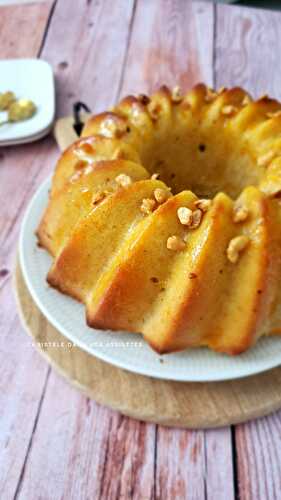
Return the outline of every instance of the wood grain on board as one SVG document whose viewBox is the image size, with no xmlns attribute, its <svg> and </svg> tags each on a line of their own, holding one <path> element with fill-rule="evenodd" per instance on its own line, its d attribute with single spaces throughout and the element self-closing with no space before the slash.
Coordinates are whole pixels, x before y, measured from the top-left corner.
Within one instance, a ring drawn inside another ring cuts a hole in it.
<svg viewBox="0 0 281 500">
<path fill-rule="evenodd" d="M 124 414 L 138 419 L 175 427 L 192 428 L 201 428 L 216 427 L 241 422 L 267 414 L 281 406 L 281 394 L 279 389 L 281 382 L 281 367 L 255 376 L 231 381 L 208 383 L 187 383 L 159 380 L 131 373 L 125 370 L 119 369 L 92 356 L 70 343 L 54 328 L 49 324 L 35 304 L 30 295 L 24 282 L 19 264 L 17 264 L 14 286 L 18 300 L 18 307 L 24 324 L 31 337 L 34 344 L 55 369 L 89 397 L 106 406 L 120 411 Z"/>
<path fill-rule="evenodd" d="M 222 5 L 217 5 L 217 15 L 215 45 L 215 81 L 217 86 L 243 86 L 256 97 L 266 94 L 281 99 L 281 64 L 278 57 L 281 49 L 281 13 L 245 8 L 234 6 L 230 8 Z M 281 498 L 281 456 L 279 451 L 281 443 L 281 428 L 280 424 L 281 410 L 274 415 L 242 425 L 237 426 L 234 433 L 236 444 L 237 472 L 237 480 L 241 500 L 257 500 Z"/>
<path fill-rule="evenodd" d="M 244 7 L 217 5 L 215 48 L 215 80 L 217 87 L 224 86 L 241 86 L 247 89 L 257 98 L 265 94 L 281 99 L 280 73 L 281 65 L 279 58 L 281 47 L 281 32 L 280 27 L 281 13 L 248 8 Z"/>
<path fill-rule="evenodd" d="M 18 488 L 35 429 L 49 369 L 35 351 L 30 348 L 30 341 L 22 333 L 11 286 L 11 274 L 14 258 L 14 251 L 17 245 L 19 223 L 26 205 L 35 186 L 47 171 L 50 139 L 47 139 L 33 145 L 20 146 L 0 149 L 0 198 L 1 202 L 0 223 L 0 358 L 0 420 L 1 424 L 0 443 L 0 486 L 1 496 L 8 499 L 13 498 Z M 36 57 L 44 37 L 52 6 L 51 1 L 38 4 L 19 6 L 0 7 L 0 58 L 29 57 Z"/>
<path fill-rule="evenodd" d="M 232 499 L 238 490 L 241 499 L 279 498 L 280 458 L 278 445 L 280 441 L 280 412 L 260 420 L 237 426 L 234 434 L 228 429 L 197 431 L 177 430 L 135 421 L 99 406 L 69 386 L 53 372 L 34 350 L 19 324 L 10 285 L 11 270 L 21 217 L 32 194 L 53 166 L 58 155 L 53 139 L 49 137 L 37 143 L 0 150 L 0 308 L 0 382 L 0 490 L 3 498 L 35 498 L 39 490 L 43 499 L 126 498 L 200 498 Z M 201 79 L 210 84 L 244 85 L 256 94 L 268 92 L 280 98 L 279 65 L 281 15 L 276 13 L 178 0 L 147 0 L 93 1 L 59 0 L 54 2 L 31 3 L 24 6 L 0 7 L 0 57 L 35 57 L 40 53 L 54 68 L 58 93 L 58 112 L 60 116 L 70 113 L 73 101 L 81 98 L 96 112 L 112 105 L 118 97 L 127 93 L 153 90 L 158 85 L 180 83 L 184 89 Z"/>
<path fill-rule="evenodd" d="M 210 3 L 187 2 L 183 0 L 152 1 L 138 1 L 135 11 L 134 20 L 128 46 L 126 64 L 120 92 L 121 96 L 132 93 L 154 92 L 161 85 L 165 84 L 171 87 L 179 85 L 186 90 L 199 81 L 204 81 L 211 86 L 213 82 L 213 70 L 212 66 L 213 52 L 214 8 Z"/>
<path fill-rule="evenodd" d="M 55 0 L 46 0 L 39 3 L 33 3 L 21 5 L 20 3 L 11 5 L 0 6 L 0 59 L 36 57 L 42 44 L 46 27 L 53 4 Z"/>
<path fill-rule="evenodd" d="M 130 498 L 130 491 L 135 490 L 145 498 L 151 498 L 151 492 L 156 489 L 158 498 L 169 498 L 174 491 L 181 499 L 190 494 L 197 496 L 203 494 L 205 487 L 222 499 L 226 491 L 230 499 L 234 496 L 230 427 L 220 430 L 220 440 L 216 431 L 196 431 L 167 428 L 130 419 L 104 409 L 65 385 L 51 372 L 32 448 L 25 468 L 27 476 L 21 487 L 23 498 L 29 497 L 39 484 L 55 472 L 62 482 L 54 480 L 48 491 L 53 498 L 69 495 L 86 497 L 92 489 L 98 497 L 99 488 L 103 488 L 104 498 L 118 498 L 118 490 L 122 491 L 125 498 Z M 138 417 L 164 422 L 169 411 L 172 423 L 182 426 L 186 417 L 192 425 L 196 425 L 196 416 L 206 422 L 206 415 L 212 415 L 214 425 L 219 425 L 223 407 L 229 406 L 229 418 L 234 407 L 238 411 L 246 398 L 240 383 L 235 389 L 223 383 L 217 395 L 213 384 L 202 389 L 196 384 L 187 384 L 190 388 L 183 389 L 183 384 L 154 380 L 118 369 L 94 358 L 70 344 L 44 319 L 29 295 L 19 268 L 15 276 L 15 286 L 18 296 L 19 309 L 34 346 L 39 349 L 53 367 L 87 395 L 123 412 Z M 78 476 L 84 461 L 94 472 L 88 482 L 73 480 L 70 467 L 75 465 Z M 104 471 L 102 486 L 99 481 L 100 470 Z M 102 447 L 97 454 L 91 453 L 97 445 Z M 71 457 L 79 456 L 79 461 L 73 465 Z M 55 396 L 63 389 L 60 401 Z M 55 457 L 50 453 L 45 454 L 48 449 L 54 450 Z M 90 433 L 98 425 L 99 438 L 96 432 Z M 230 398 L 226 392 L 233 392 L 234 400 Z M 216 409 L 219 398 L 221 402 L 221 409 Z M 112 473 L 117 479 L 111 482 Z M 38 468 L 42 471 L 38 480 Z M 80 412 L 75 412 L 76 404 Z M 57 442 L 59 433 L 62 438 Z M 85 449 L 84 455 L 80 449 Z"/>
<path fill-rule="evenodd" d="M 56 76 L 57 114 L 61 116 L 67 115 L 71 112 L 73 102 L 80 100 L 84 101 L 95 113 L 103 111 L 114 104 L 117 98 L 120 81 L 124 67 L 125 57 L 134 10 L 134 0 L 104 1 L 98 0 L 84 1 L 79 6 L 77 0 L 67 0 L 67 2 L 60 0 L 57 4 L 49 30 L 48 36 L 42 52 L 42 57 L 52 64 Z"/>
</svg>

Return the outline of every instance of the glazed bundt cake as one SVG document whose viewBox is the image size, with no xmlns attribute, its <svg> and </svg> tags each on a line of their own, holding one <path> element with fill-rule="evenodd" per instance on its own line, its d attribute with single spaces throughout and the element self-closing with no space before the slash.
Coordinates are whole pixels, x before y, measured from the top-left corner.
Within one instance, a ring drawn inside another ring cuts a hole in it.
<svg viewBox="0 0 281 500">
<path fill-rule="evenodd" d="M 47 278 L 50 285 L 84 303 L 88 325 L 97 328 L 141 333 L 157 352 L 166 353 L 198 346 L 207 346 L 217 351 L 232 354 L 242 353 L 264 335 L 281 333 L 281 295 L 279 289 L 281 270 L 280 206 L 281 188 L 281 103 L 264 96 L 255 101 L 242 88 L 212 90 L 200 83 L 184 96 L 177 87 L 172 92 L 165 86 L 150 97 L 144 95 L 127 97 L 111 110 L 93 117 L 85 125 L 82 137 L 62 154 L 54 174 L 49 203 L 37 232 L 39 243 L 55 258 Z"/>
</svg>

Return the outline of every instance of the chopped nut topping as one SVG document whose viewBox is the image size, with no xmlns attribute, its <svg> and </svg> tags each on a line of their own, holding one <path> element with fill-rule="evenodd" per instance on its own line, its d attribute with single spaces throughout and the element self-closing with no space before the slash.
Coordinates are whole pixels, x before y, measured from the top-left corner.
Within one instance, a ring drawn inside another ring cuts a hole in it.
<svg viewBox="0 0 281 500">
<path fill-rule="evenodd" d="M 139 103 L 133 103 L 131 108 L 131 112 L 132 116 L 138 119 L 143 112 L 141 106 L 140 107 Z M 127 130 L 128 133 L 130 131 L 130 127 L 128 127 Z"/>
<path fill-rule="evenodd" d="M 217 90 L 217 94 L 220 95 L 222 94 L 226 91 L 226 87 L 224 86 L 222 86 Z"/>
<path fill-rule="evenodd" d="M 109 117 L 108 116 L 101 124 L 101 131 L 102 135 L 103 135 L 110 138 L 115 137 L 119 137 L 123 135 L 126 131 L 127 128 L 126 123 L 121 123 L 123 122 L 116 123 L 116 122 L 113 118 Z"/>
<path fill-rule="evenodd" d="M 147 215 L 148 215 L 153 212 L 153 211 L 156 207 L 156 201 L 153 199 L 146 198 L 142 200 L 142 204 L 140 208 L 141 212 Z"/>
<path fill-rule="evenodd" d="M 186 246 L 184 241 L 178 236 L 172 236 L 168 238 L 167 243 L 167 248 L 170 250 L 176 251 L 180 251 L 184 249 L 185 247 Z"/>
<path fill-rule="evenodd" d="M 207 212 L 210 207 L 212 202 L 208 199 L 197 199 L 199 200 L 195 201 L 194 205 L 203 212 Z"/>
<path fill-rule="evenodd" d="M 258 100 L 258 101 L 266 99 L 268 99 L 268 95 L 266 94 L 261 95 L 257 100 Z"/>
<path fill-rule="evenodd" d="M 154 192 L 154 196 L 156 200 L 159 204 L 164 203 L 171 195 L 169 191 L 167 189 L 157 188 Z"/>
<path fill-rule="evenodd" d="M 246 220 L 247 219 L 249 215 L 249 211 L 247 207 L 243 206 L 236 206 L 238 207 L 234 207 L 233 214 L 233 222 L 236 223 L 242 222 Z"/>
<path fill-rule="evenodd" d="M 132 184 L 132 180 L 131 177 L 123 173 L 120 173 L 115 179 L 116 183 L 123 187 L 130 186 L 128 185 Z"/>
<path fill-rule="evenodd" d="M 267 115 L 268 118 L 273 118 L 281 116 L 281 110 L 278 110 L 274 112 L 268 112 Z"/>
<path fill-rule="evenodd" d="M 192 229 L 193 229 L 197 228 L 200 224 L 203 216 L 203 212 L 201 209 L 197 209 L 193 211 L 190 209 L 186 207 L 179 207 L 177 211 L 177 213 L 180 223 Z M 205 200 L 208 201 L 210 200 Z"/>
<path fill-rule="evenodd" d="M 271 150 L 266 153 L 258 158 L 257 162 L 258 166 L 264 167 L 268 166 L 268 165 L 273 159 L 275 155 L 274 151 Z"/>
<path fill-rule="evenodd" d="M 147 95 L 143 94 L 140 94 L 138 97 L 139 102 L 144 105 L 148 105 L 150 103 L 150 99 Z"/>
<path fill-rule="evenodd" d="M 106 196 L 106 193 L 103 191 L 96 191 L 98 192 L 94 193 L 91 201 L 92 205 L 96 205 L 100 203 Z"/>
<path fill-rule="evenodd" d="M 221 112 L 224 115 L 229 116 L 236 112 L 237 111 L 237 107 L 232 105 L 226 105 L 222 107 Z"/>
<path fill-rule="evenodd" d="M 203 212 L 199 209 L 198 209 L 192 212 L 192 223 L 190 227 L 192 229 L 196 229 L 200 224 L 203 216 Z"/>
<path fill-rule="evenodd" d="M 175 86 L 172 90 L 172 102 L 177 103 L 181 102 L 183 98 L 183 95 L 181 94 L 181 90 L 179 86 Z"/>
<path fill-rule="evenodd" d="M 160 105 L 159 104 L 154 102 L 150 102 L 147 107 L 149 113 L 151 118 L 154 120 L 157 120 L 159 116 L 160 109 Z"/>
<path fill-rule="evenodd" d="M 275 182 L 271 182 L 267 185 L 263 187 L 263 191 L 266 195 L 268 198 L 272 198 L 277 199 L 278 203 L 278 204 L 281 208 L 281 191 L 280 184 L 275 185 L 277 184 Z"/>
<path fill-rule="evenodd" d="M 245 236 L 246 235 L 242 235 L 234 238 L 230 241 L 227 250 L 227 256 L 230 262 L 233 263 L 237 263 L 238 260 L 241 252 L 247 247 L 250 241 L 249 237 Z"/>
<path fill-rule="evenodd" d="M 112 120 L 107 119 L 107 120 L 103 122 L 101 126 L 101 133 L 107 137 L 111 138 L 115 136 L 117 129 L 117 127 L 114 121 Z"/>
<path fill-rule="evenodd" d="M 186 207 L 179 207 L 177 211 L 177 213 L 180 223 L 187 226 L 191 226 L 193 221 L 193 215 L 192 210 Z"/>
<path fill-rule="evenodd" d="M 245 106 L 251 103 L 252 101 L 251 97 L 247 94 L 246 94 L 243 99 L 242 101 L 242 105 Z"/>
<path fill-rule="evenodd" d="M 160 176 L 160 174 L 158 173 L 154 173 L 151 175 L 151 179 L 153 180 L 157 180 Z"/>
</svg>

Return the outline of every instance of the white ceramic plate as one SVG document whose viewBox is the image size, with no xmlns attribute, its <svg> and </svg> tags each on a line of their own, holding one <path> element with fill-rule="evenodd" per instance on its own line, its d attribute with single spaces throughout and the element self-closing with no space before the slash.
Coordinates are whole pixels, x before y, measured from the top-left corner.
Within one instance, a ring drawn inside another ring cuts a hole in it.
<svg viewBox="0 0 281 500">
<path fill-rule="evenodd" d="M 261 339 L 256 346 L 243 355 L 232 357 L 213 353 L 207 349 L 195 349 L 179 353 L 162 356 L 158 355 L 142 340 L 141 336 L 127 333 L 96 330 L 86 327 L 83 305 L 49 287 L 46 282 L 46 275 L 52 260 L 45 250 L 38 248 L 34 233 L 48 200 L 48 191 L 51 180 L 47 180 L 36 193 L 31 202 L 24 218 L 20 236 L 20 261 L 25 281 L 33 298 L 44 315 L 65 337 L 89 353 L 116 366 L 124 368 L 130 371 L 158 378 L 182 381 L 209 381 L 233 379 L 258 373 L 269 369 L 281 364 L 281 339 L 275 338 Z"/>
<path fill-rule="evenodd" d="M 44 137 L 51 132 L 51 131 L 53 127 L 53 123 L 52 125 L 48 127 L 42 131 L 40 133 L 29 136 L 24 139 L 15 140 L 7 141 L 0 141 L 0 147 L 3 146 L 12 146 L 22 144 L 24 144 L 36 141 Z"/>
<path fill-rule="evenodd" d="M 6 124 L 0 127 L 0 145 L 7 145 L 13 143 L 29 142 L 43 136 L 48 133 L 53 122 L 55 113 L 55 95 L 53 71 L 50 65 L 46 62 L 42 60 L 32 59 L 14 59 L 0 61 L 0 92 L 13 91 L 17 98 L 23 98 L 30 99 L 37 105 L 37 112 L 31 119 L 20 122 Z M 0 121 L 6 120 L 6 112 L 0 112 Z"/>
</svg>

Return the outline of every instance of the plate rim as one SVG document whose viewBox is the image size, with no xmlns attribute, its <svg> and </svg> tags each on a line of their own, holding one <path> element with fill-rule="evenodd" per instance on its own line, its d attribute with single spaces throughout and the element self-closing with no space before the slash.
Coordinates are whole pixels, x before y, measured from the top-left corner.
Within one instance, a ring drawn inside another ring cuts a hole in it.
<svg viewBox="0 0 281 500">
<path fill-rule="evenodd" d="M 141 375 L 157 379 L 189 383 L 207 383 L 229 381 L 256 375 L 268 371 L 281 365 L 281 352 L 280 359 L 274 359 L 270 362 L 270 357 L 268 363 L 264 363 L 263 366 L 256 370 L 250 369 L 241 369 L 241 373 L 228 374 L 224 375 L 219 369 L 216 375 L 212 374 L 210 377 L 194 375 L 191 379 L 190 377 L 182 376 L 178 373 L 174 376 L 168 376 L 160 371 L 160 366 L 154 368 L 153 374 L 150 368 L 143 368 L 139 366 L 134 366 L 120 360 L 113 359 L 108 355 L 93 348 L 88 346 L 83 340 L 78 339 L 54 318 L 48 309 L 38 296 L 34 287 L 27 268 L 25 264 L 24 251 L 24 242 L 26 235 L 27 225 L 32 219 L 32 215 L 38 201 L 50 187 L 52 174 L 41 183 L 33 195 L 26 209 L 21 223 L 18 247 L 19 261 L 25 283 L 31 296 L 39 309 L 49 323 L 54 327 L 66 338 L 91 355 L 119 368 Z M 164 358 L 159 355 L 159 359 Z"/>
</svg>

